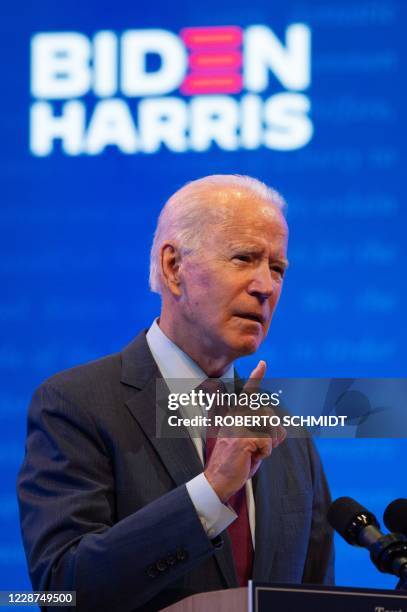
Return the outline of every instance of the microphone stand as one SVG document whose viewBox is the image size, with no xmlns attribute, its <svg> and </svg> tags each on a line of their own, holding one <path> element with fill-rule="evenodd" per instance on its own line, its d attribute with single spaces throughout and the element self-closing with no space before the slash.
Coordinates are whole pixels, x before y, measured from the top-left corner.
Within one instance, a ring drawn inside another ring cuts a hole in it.
<svg viewBox="0 0 407 612">
<path fill-rule="evenodd" d="M 391 533 L 379 537 L 374 543 L 369 546 L 371 560 L 381 572 L 390 573 L 394 574 L 399 577 L 399 582 L 397 583 L 396 590 L 407 591 L 407 538 L 404 534 L 396 533 Z M 368 527 L 363 535 L 363 539 L 367 542 L 375 535 L 376 528 L 372 527 Z"/>
<path fill-rule="evenodd" d="M 400 579 L 398 583 L 397 582 L 396 590 L 402 591 L 406 591 L 407 593 L 407 565 L 405 565 L 401 568 L 400 573 Z"/>
</svg>

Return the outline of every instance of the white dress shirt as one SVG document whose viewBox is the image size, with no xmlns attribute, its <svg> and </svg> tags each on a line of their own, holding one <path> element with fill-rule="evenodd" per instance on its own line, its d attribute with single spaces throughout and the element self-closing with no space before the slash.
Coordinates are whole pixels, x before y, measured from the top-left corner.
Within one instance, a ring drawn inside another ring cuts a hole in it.
<svg viewBox="0 0 407 612">
<path fill-rule="evenodd" d="M 183 391 L 189 392 L 208 378 L 204 371 L 182 350 L 164 334 L 155 319 L 146 336 L 147 343 L 160 371 L 168 386 L 171 393 L 179 392 L 179 388 L 175 386 L 178 379 L 192 379 L 191 388 L 186 389 L 183 383 Z M 237 517 L 236 513 L 227 505 L 223 504 L 202 472 L 197 476 L 186 483 L 187 490 L 207 535 L 212 539 L 229 526 Z M 253 492 L 251 480 L 246 482 L 246 492 L 252 541 L 254 547 L 255 533 L 255 512 Z M 189 430 L 193 442 L 203 465 L 204 465 L 204 458 L 202 437 L 197 435 L 196 431 Z M 230 381 L 234 379 L 234 368 L 233 363 L 221 378 L 225 381 Z"/>
</svg>

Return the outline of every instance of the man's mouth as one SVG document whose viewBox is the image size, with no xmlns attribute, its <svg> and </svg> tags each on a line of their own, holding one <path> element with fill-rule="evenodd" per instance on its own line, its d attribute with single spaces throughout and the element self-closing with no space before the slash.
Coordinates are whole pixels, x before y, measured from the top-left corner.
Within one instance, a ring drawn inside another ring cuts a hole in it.
<svg viewBox="0 0 407 612">
<path fill-rule="evenodd" d="M 260 314 L 253 312 L 246 312 L 244 313 L 237 313 L 236 316 L 259 323 L 262 325 L 264 324 L 264 317 Z"/>
</svg>

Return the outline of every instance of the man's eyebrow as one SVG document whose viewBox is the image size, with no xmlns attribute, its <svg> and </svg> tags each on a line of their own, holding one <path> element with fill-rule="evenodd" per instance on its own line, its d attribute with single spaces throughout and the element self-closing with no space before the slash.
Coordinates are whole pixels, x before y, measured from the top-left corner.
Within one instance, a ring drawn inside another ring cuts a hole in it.
<svg viewBox="0 0 407 612">
<path fill-rule="evenodd" d="M 262 249 L 258 244 L 252 243 L 231 242 L 226 245 L 232 250 L 239 250 L 247 252 L 250 251 L 254 252 L 258 252 L 262 250 Z"/>
<path fill-rule="evenodd" d="M 289 266 L 289 262 L 287 258 L 280 258 L 278 257 L 273 260 L 277 263 L 279 263 L 284 266 L 284 267 L 286 270 Z"/>
<path fill-rule="evenodd" d="M 250 243 L 243 243 L 231 242 L 227 243 L 227 247 L 232 251 L 239 251 L 243 253 L 260 253 L 263 249 L 258 244 Z M 281 264 L 286 270 L 289 266 L 289 262 L 287 258 L 275 257 L 271 256 L 271 260 L 276 263 Z"/>
</svg>

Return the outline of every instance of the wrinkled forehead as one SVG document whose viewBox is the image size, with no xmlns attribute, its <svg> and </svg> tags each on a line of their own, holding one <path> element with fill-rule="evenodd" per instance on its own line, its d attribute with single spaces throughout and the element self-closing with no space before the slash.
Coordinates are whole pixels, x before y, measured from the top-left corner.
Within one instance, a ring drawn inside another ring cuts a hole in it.
<svg viewBox="0 0 407 612">
<path fill-rule="evenodd" d="M 288 238 L 288 230 L 286 222 L 282 213 L 278 207 L 268 202 L 254 202 L 246 205 L 227 208 L 222 217 L 215 223 L 210 222 L 210 231 L 205 231 L 205 239 L 204 244 L 207 251 L 214 253 L 228 253 L 237 249 L 256 251 L 262 251 L 266 250 L 278 257 L 286 257 Z"/>
<path fill-rule="evenodd" d="M 256 219 L 263 219 L 279 222 L 284 226 L 287 226 L 283 213 L 278 205 L 247 190 L 233 187 L 210 191 L 207 201 L 208 212 L 213 214 L 220 220 L 231 222 L 244 219 L 248 224 Z"/>
<path fill-rule="evenodd" d="M 228 199 L 218 201 L 217 206 L 217 211 L 215 215 L 219 229 L 238 234 L 264 234 L 264 233 L 288 236 L 288 227 L 284 216 L 279 206 L 268 200 L 246 196 L 243 194 L 239 197 L 234 197 L 235 194 L 231 193 Z"/>
</svg>

